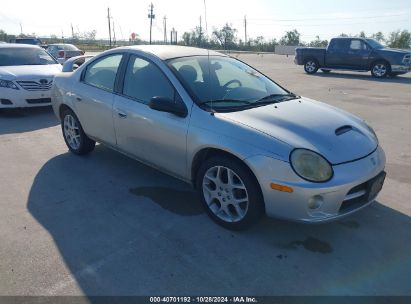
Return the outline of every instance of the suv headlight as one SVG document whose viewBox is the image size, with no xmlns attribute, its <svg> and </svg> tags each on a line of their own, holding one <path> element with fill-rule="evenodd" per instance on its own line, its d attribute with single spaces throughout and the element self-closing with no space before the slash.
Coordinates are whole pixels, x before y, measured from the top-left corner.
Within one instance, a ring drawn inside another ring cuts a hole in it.
<svg viewBox="0 0 411 304">
<path fill-rule="evenodd" d="M 331 179 L 333 175 L 333 170 L 331 164 L 323 157 L 317 153 L 310 150 L 304 149 L 295 149 L 290 156 L 290 162 L 293 169 L 297 175 L 306 180 L 313 182 L 325 182 Z"/>
<path fill-rule="evenodd" d="M 6 80 L 0 80 L 0 87 L 13 89 L 18 90 L 19 90 L 19 89 L 16 84 L 15 85 L 12 81 Z"/>
</svg>

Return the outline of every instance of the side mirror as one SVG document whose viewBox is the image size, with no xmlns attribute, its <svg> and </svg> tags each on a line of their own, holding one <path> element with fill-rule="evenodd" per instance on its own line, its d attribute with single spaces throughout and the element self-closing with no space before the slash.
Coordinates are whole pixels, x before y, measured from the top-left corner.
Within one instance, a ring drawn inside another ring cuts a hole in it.
<svg viewBox="0 0 411 304">
<path fill-rule="evenodd" d="M 151 109 L 156 110 L 162 112 L 172 113 L 173 114 L 180 117 L 186 117 L 188 113 L 186 106 L 181 102 L 176 101 L 178 102 L 172 100 L 172 99 L 165 97 L 154 96 L 150 101 L 148 105 Z"/>
</svg>

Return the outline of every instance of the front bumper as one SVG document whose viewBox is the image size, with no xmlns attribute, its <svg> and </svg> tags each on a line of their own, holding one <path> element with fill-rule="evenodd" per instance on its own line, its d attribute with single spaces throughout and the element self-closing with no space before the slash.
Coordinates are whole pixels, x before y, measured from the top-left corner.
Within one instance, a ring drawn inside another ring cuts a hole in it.
<svg viewBox="0 0 411 304">
<path fill-rule="evenodd" d="M 0 88 L 0 108 L 10 108 L 33 107 L 47 106 L 51 105 L 51 100 L 50 98 L 51 94 L 51 90 L 43 91 L 29 91 L 22 88 L 18 90 L 11 89 L 7 88 Z"/>
<path fill-rule="evenodd" d="M 406 73 L 411 72 L 411 65 L 392 65 L 391 68 L 391 72 L 400 73 Z"/>
<path fill-rule="evenodd" d="M 264 197 L 266 214 L 271 217 L 283 218 L 289 220 L 312 223 L 324 222 L 337 219 L 357 211 L 373 202 L 378 192 L 371 197 L 368 195 L 367 188 L 368 182 L 383 172 L 386 160 L 383 150 L 379 147 L 372 154 L 362 159 L 349 163 L 333 166 L 335 176 L 327 183 L 312 183 L 301 179 L 294 173 L 289 163 L 263 156 L 257 156 L 246 159 L 246 161 L 255 174 L 260 185 Z M 274 190 L 270 187 L 271 183 L 281 184 L 292 188 L 294 192 L 288 193 Z"/>
</svg>

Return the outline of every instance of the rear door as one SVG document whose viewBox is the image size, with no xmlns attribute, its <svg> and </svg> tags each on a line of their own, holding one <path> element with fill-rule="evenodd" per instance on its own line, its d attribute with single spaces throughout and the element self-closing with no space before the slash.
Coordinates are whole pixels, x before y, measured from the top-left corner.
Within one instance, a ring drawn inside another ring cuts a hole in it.
<svg viewBox="0 0 411 304">
<path fill-rule="evenodd" d="M 347 67 L 348 65 L 347 61 L 347 57 L 349 45 L 349 39 L 340 38 L 331 40 L 330 44 L 327 49 L 326 54 L 325 62 L 327 67 L 342 68 Z"/>
<path fill-rule="evenodd" d="M 83 70 L 80 82 L 75 87 L 73 91 L 77 114 L 85 132 L 90 136 L 104 142 L 112 145 L 116 145 L 116 139 L 114 131 L 113 118 L 114 87 L 116 82 L 118 72 L 123 56 L 121 52 L 107 55 L 92 62 Z"/>
</svg>

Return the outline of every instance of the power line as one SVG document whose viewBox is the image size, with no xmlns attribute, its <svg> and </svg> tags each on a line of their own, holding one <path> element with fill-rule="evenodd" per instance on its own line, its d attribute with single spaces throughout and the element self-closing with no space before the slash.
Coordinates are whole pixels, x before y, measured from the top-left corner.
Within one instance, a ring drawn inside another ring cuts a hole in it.
<svg viewBox="0 0 411 304">
<path fill-rule="evenodd" d="M 407 16 L 411 15 L 411 13 L 404 13 L 400 14 L 393 14 L 387 15 L 389 14 L 383 15 L 370 16 L 354 17 L 348 17 L 320 18 L 309 18 L 289 19 L 282 19 L 268 18 L 264 19 L 264 18 L 249 19 L 249 20 L 256 21 L 272 21 L 279 22 L 300 21 L 310 21 L 331 20 L 345 20 L 366 19 L 383 18 L 390 17 Z"/>
<path fill-rule="evenodd" d="M 252 22 L 252 24 L 257 25 L 263 26 L 272 25 L 277 25 L 285 27 L 313 27 L 334 26 L 342 26 L 342 24 L 340 23 L 332 23 L 312 24 L 286 24 L 274 23 L 266 22 L 260 23 L 256 22 Z M 363 22 L 349 23 L 345 23 L 343 24 L 344 26 L 355 25 L 374 24 L 375 22 L 376 21 L 372 21 L 368 22 Z M 379 21 L 378 24 L 396 23 L 401 22 L 408 21 L 408 19 L 406 20 L 397 20 L 383 21 Z"/>
</svg>

